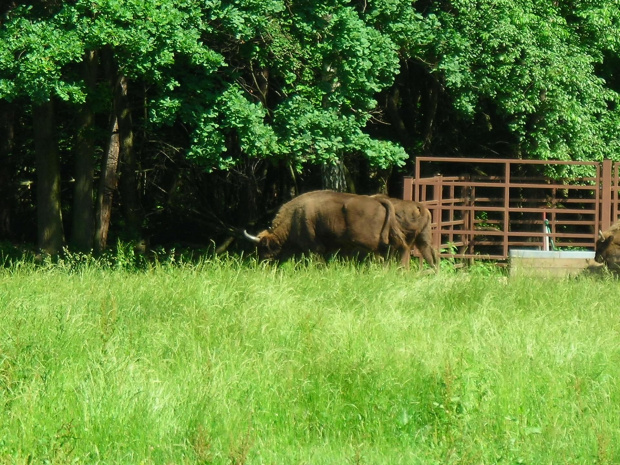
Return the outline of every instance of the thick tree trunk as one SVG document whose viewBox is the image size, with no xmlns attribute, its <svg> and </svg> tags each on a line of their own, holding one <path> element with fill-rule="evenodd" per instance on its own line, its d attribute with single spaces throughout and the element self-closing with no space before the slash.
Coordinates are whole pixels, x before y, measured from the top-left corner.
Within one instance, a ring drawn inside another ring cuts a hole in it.
<svg viewBox="0 0 620 465">
<path fill-rule="evenodd" d="M 110 49 L 103 49 L 102 54 L 102 62 L 106 76 L 111 85 L 113 98 L 111 111 L 109 139 L 103 158 L 96 208 L 95 223 L 95 252 L 101 252 L 106 248 L 111 218 L 114 193 L 118 187 L 119 179 L 118 169 L 123 142 L 122 138 L 126 138 L 127 115 L 124 110 L 127 110 L 126 98 L 127 94 L 127 78 L 119 73 Z M 124 132 L 121 136 L 121 118 Z"/>
<path fill-rule="evenodd" d="M 118 118 L 113 111 L 109 138 L 103 159 L 97 201 L 96 211 L 95 248 L 95 252 L 101 252 L 106 248 L 112 209 L 113 195 L 118 183 L 117 171 L 120 148 L 120 144 L 118 128 Z"/>
<path fill-rule="evenodd" d="M 346 174 L 346 169 L 343 161 L 337 160 L 335 163 L 322 165 L 321 168 L 322 183 L 323 189 L 328 189 L 340 192 L 345 192 L 348 190 Z"/>
<path fill-rule="evenodd" d="M 120 142 L 120 190 L 123 212 L 126 222 L 128 238 L 134 241 L 140 241 L 142 233 L 142 223 L 144 215 L 139 195 L 138 161 L 134 149 L 134 139 L 131 110 L 128 99 L 128 81 L 123 77 L 119 79 L 116 91 L 116 97 Z"/>
<path fill-rule="evenodd" d="M 13 104 L 0 99 L 0 240 L 11 238 L 11 215 L 13 203 L 13 199 L 15 195 L 14 170 L 14 163 L 12 159 L 13 154 L 15 109 Z"/>
<path fill-rule="evenodd" d="M 75 156 L 75 181 L 73 205 L 71 244 L 74 249 L 83 252 L 88 252 L 93 249 L 94 211 L 93 193 L 94 189 L 94 148 L 95 144 L 94 137 L 94 124 L 95 116 L 92 110 L 90 102 L 85 102 L 80 110 Z M 94 91 L 96 82 L 97 57 L 95 52 L 91 51 L 85 54 L 83 62 L 83 74 L 86 85 L 90 92 Z"/>
<path fill-rule="evenodd" d="M 329 189 L 340 192 L 347 192 L 346 168 L 342 159 L 338 159 L 334 163 L 321 165 L 321 171 L 322 183 L 323 189 Z M 336 69 L 329 64 L 324 63 L 322 73 L 322 80 L 329 85 L 330 90 L 323 95 L 322 107 L 326 109 L 329 107 L 329 96 L 341 85 L 336 78 Z"/>
<path fill-rule="evenodd" d="M 64 239 L 62 225 L 60 189 L 60 162 L 54 137 L 53 122 L 53 104 L 51 100 L 36 107 L 33 111 L 35 154 L 37 177 L 37 217 L 38 247 L 41 252 L 52 256 L 56 255 L 61 251 Z"/>
</svg>

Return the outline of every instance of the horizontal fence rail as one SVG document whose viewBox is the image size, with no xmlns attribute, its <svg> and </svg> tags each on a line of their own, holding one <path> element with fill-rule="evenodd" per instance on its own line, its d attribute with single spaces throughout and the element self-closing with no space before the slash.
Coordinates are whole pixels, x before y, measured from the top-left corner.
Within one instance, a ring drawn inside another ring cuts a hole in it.
<svg viewBox="0 0 620 465">
<path fill-rule="evenodd" d="M 620 163 L 613 163 L 609 160 L 593 162 L 427 157 L 418 157 L 416 161 L 416 177 L 405 177 L 403 199 L 423 202 L 433 213 L 433 240 L 441 255 L 471 261 L 478 259 L 507 260 L 511 248 L 529 248 L 542 250 L 573 249 L 593 249 L 599 230 L 606 230 L 618 218 L 619 188 L 618 184 Z M 544 176 L 541 172 L 555 172 L 556 176 Z"/>
</svg>

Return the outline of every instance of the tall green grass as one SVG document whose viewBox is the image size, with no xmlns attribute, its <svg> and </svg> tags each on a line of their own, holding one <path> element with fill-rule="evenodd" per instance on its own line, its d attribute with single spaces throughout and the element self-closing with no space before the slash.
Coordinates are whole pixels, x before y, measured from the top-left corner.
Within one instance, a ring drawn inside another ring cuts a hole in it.
<svg viewBox="0 0 620 465">
<path fill-rule="evenodd" d="M 620 286 L 611 279 L 514 279 L 495 273 L 454 272 L 426 275 L 378 266 L 291 264 L 278 268 L 230 259 L 214 259 L 191 265 L 155 265 L 136 272 L 88 263 L 77 266 L 14 264 L 0 272 L 0 463 L 213 464 L 484 464 L 620 463 Z"/>
</svg>

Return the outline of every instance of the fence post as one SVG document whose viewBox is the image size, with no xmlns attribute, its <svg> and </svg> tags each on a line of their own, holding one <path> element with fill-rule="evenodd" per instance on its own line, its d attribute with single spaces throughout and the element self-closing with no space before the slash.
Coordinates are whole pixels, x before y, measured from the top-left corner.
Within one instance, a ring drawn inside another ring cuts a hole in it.
<svg viewBox="0 0 620 465">
<path fill-rule="evenodd" d="M 403 197 L 404 200 L 413 200 L 413 186 L 414 182 L 413 177 L 409 176 L 405 176 L 404 178 Z"/>
<path fill-rule="evenodd" d="M 600 218 L 600 229 L 605 230 L 609 229 L 612 223 L 612 172 L 613 164 L 611 160 L 606 159 L 602 162 L 601 185 L 600 187 L 601 191 L 601 202 L 600 209 L 601 207 Z M 596 230 L 594 235 L 598 236 L 598 230 Z"/>
<path fill-rule="evenodd" d="M 511 164 L 510 160 L 506 160 L 504 170 L 505 168 L 504 177 L 504 207 L 503 232 L 503 255 L 508 258 L 509 252 L 509 239 L 510 217 L 510 184 Z"/>
<path fill-rule="evenodd" d="M 472 192 L 475 187 L 471 187 L 471 175 L 467 174 L 461 178 L 466 185 L 460 187 L 460 197 L 462 200 L 463 207 L 462 212 L 462 222 L 463 220 L 461 239 L 462 244 L 461 253 L 471 255 L 474 241 L 475 217 L 473 213 L 473 204 L 474 206 Z M 451 213 L 451 220 L 454 220 L 454 209 Z M 473 259 L 469 258 L 468 261 L 471 265 Z M 451 198 L 455 198 L 454 194 Z"/>
<path fill-rule="evenodd" d="M 443 176 L 439 175 L 434 177 L 433 189 L 433 193 L 432 198 L 437 201 L 434 207 L 433 218 L 436 224 L 437 225 L 433 234 L 434 245 L 438 252 L 440 252 L 441 248 L 442 213 L 443 193 Z"/>
<path fill-rule="evenodd" d="M 619 164 L 614 162 L 612 165 L 612 190 L 611 194 L 612 202 L 612 224 L 616 222 L 618 217 L 618 190 L 619 178 L 618 174 L 619 168 Z"/>
</svg>

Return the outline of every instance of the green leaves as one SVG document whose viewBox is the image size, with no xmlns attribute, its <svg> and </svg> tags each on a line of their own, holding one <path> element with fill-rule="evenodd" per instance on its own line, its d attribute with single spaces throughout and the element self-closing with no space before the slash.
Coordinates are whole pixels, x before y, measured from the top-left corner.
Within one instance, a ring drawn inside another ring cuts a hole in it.
<svg viewBox="0 0 620 465">
<path fill-rule="evenodd" d="M 505 0 L 490 2 L 474 2 L 462 0 L 454 2 L 451 11 L 437 11 L 437 17 L 445 25 L 435 42 L 433 55 L 441 57 L 437 66 L 454 98 L 456 109 L 471 118 L 491 101 L 519 142 L 519 151 L 530 158 L 597 159 L 616 157 L 618 145 L 609 125 L 617 124 L 618 116 L 614 109 L 618 96 L 596 72 L 603 58 L 599 46 L 615 46 L 597 29 L 596 24 L 611 26 L 615 21 L 617 38 L 617 8 L 603 10 L 577 2 L 565 11 L 545 3 Z"/>
<path fill-rule="evenodd" d="M 86 100 L 85 87 L 75 69 L 87 50 L 108 50 L 121 73 L 149 88 L 147 105 L 153 126 L 182 121 L 190 130 L 191 145 L 187 155 L 207 168 L 230 169 L 244 156 L 256 158 L 287 157 L 300 167 L 305 163 L 324 163 L 354 152 L 366 154 L 377 164 L 383 166 L 401 162 L 406 153 L 388 148 L 382 158 L 381 142 L 374 142 L 362 131 L 376 105 L 376 94 L 391 85 L 399 67 L 397 48 L 391 38 L 367 23 L 356 9 L 345 4 L 288 4 L 280 0 L 215 0 L 204 2 L 185 0 L 108 0 L 96 2 L 77 0 L 45 18 L 33 17 L 27 7 L 11 10 L 11 19 L 2 25 L 0 52 L 0 91 L 5 99 L 25 96 L 39 102 L 54 96 L 76 105 Z"/>
<path fill-rule="evenodd" d="M 17 8 L 11 11 L 11 20 L 6 22 L 0 30 L 0 75 L 3 80 L 0 88 L 5 92 L 0 97 L 9 98 L 25 95 L 36 101 L 44 101 L 54 95 L 73 103 L 82 103 L 85 97 L 81 83 L 71 75 L 70 64 L 80 62 L 86 50 L 111 49 L 119 67 L 125 75 L 134 79 L 140 79 L 170 88 L 178 85 L 170 71 L 180 56 L 187 56 L 192 63 L 211 73 L 223 65 L 222 56 L 204 47 L 200 39 L 204 31 L 200 18 L 200 7 L 193 2 L 164 2 L 156 0 L 142 1 L 125 1 L 109 0 L 95 3 L 81 0 L 72 5 L 67 3 L 56 15 L 42 19 L 31 17 L 29 8 Z"/>
<path fill-rule="evenodd" d="M 402 165 L 408 154 L 400 147 L 386 142 L 375 140 L 364 134 L 357 119 L 353 115 L 345 116 L 341 115 L 334 109 L 316 108 L 308 99 L 298 96 L 290 99 L 279 107 L 274 116 L 276 126 L 286 153 L 293 153 L 298 154 L 295 160 L 300 170 L 304 163 L 327 164 L 339 159 L 345 154 L 355 153 L 364 155 L 368 159 L 372 166 L 384 168 L 394 165 Z"/>
<path fill-rule="evenodd" d="M 343 5 L 319 4 L 307 5 L 303 2 L 287 6 L 281 1 L 233 1 L 229 2 L 211 2 L 206 14 L 213 30 L 204 37 L 207 44 L 220 43 L 227 66 L 210 85 L 193 81 L 203 99 L 197 103 L 189 101 L 182 113 L 200 117 L 184 117 L 184 121 L 194 127 L 189 155 L 209 168 L 228 169 L 240 160 L 239 154 L 257 158 L 286 158 L 300 171 L 306 163 L 318 164 L 329 163 L 350 154 L 363 154 L 373 165 L 385 167 L 402 163 L 407 156 L 403 149 L 370 139 L 363 129 L 376 105 L 376 94 L 391 84 L 399 66 L 397 48 L 391 39 L 365 23 L 355 9 Z"/>
<path fill-rule="evenodd" d="M 265 109 L 258 104 L 250 102 L 238 86 L 233 85 L 213 100 L 212 104 L 193 117 L 191 122 L 196 125 L 192 135 L 192 146 L 187 154 L 189 158 L 195 160 L 209 170 L 216 169 L 228 169 L 232 167 L 239 161 L 228 148 L 225 140 L 229 137 L 234 136 L 238 139 L 239 149 L 250 157 L 260 158 L 278 155 L 280 148 L 275 134 L 272 128 L 264 123 L 266 114 Z"/>
<path fill-rule="evenodd" d="M 620 49 L 620 9 L 604 0 L 574 0 L 558 3 L 504 0 L 461 0 L 425 3 L 396 0 L 378 0 L 374 2 L 254 0 L 101 0 L 75 0 L 47 13 L 23 6 L 11 9 L 0 28 L 0 98 L 13 100 L 22 96 L 36 103 L 55 97 L 74 105 L 105 98 L 89 99 L 78 67 L 86 51 L 108 50 L 120 72 L 145 89 L 144 104 L 150 129 L 182 122 L 192 144 L 185 149 L 190 157 L 210 169 L 228 169 L 244 158 L 287 158 L 300 169 L 307 163 L 327 163 L 354 154 L 365 156 L 375 166 L 401 165 L 408 156 L 400 147 L 380 140 L 393 136 L 392 128 L 374 124 L 385 120 L 385 112 L 377 103 L 395 83 L 403 65 L 413 63 L 438 85 L 425 96 L 401 75 L 400 88 L 410 92 L 394 100 L 399 116 L 412 127 L 428 126 L 428 131 L 410 131 L 407 147 L 429 147 L 437 111 L 442 111 L 447 122 L 488 119 L 503 136 L 509 133 L 516 145 L 506 154 L 536 158 L 596 159 L 617 157 L 620 120 L 617 107 L 620 78 L 617 72 Z M 422 102 L 438 98 L 433 91 L 444 94 L 443 108 L 421 111 Z M 456 145 L 462 137 L 440 134 Z M 372 139 L 365 126 L 374 123 Z"/>
<path fill-rule="evenodd" d="M 329 22 L 326 39 L 319 47 L 323 56 L 323 79 L 328 85 L 326 90 L 328 101 L 333 105 L 365 111 L 373 109 L 376 105 L 374 98 L 377 92 L 390 85 L 398 70 L 399 63 L 395 45 L 389 38 L 373 28 L 367 27 L 354 10 L 347 8 L 343 8 L 334 12 Z"/>
<path fill-rule="evenodd" d="M 23 7 L 13 11 L 17 15 L 21 14 L 26 17 L 18 16 L 15 21 L 7 23 L 0 31 L 0 82 L 0 98 L 11 100 L 20 95 L 27 96 L 37 103 L 45 102 L 53 93 L 63 100 L 79 103 L 83 101 L 85 96 L 79 84 L 63 78 L 63 68 L 69 64 L 79 61 L 82 55 L 82 42 L 75 30 L 63 30 L 58 23 L 32 20 L 27 19 L 30 8 Z"/>
</svg>

